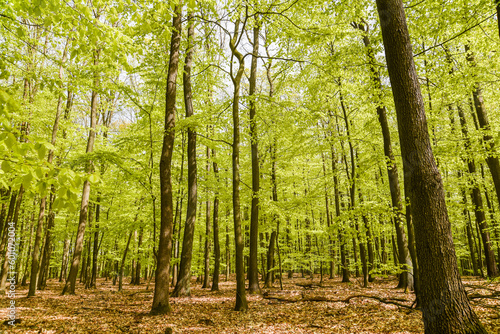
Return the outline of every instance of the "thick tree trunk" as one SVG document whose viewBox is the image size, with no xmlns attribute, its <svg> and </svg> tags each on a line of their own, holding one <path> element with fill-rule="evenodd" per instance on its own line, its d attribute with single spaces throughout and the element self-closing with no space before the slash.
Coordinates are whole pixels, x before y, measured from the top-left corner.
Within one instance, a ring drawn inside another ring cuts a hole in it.
<svg viewBox="0 0 500 334">
<path fill-rule="evenodd" d="M 415 225 L 417 253 L 419 258 L 421 285 L 421 299 L 425 333 L 455 334 L 464 333 L 487 333 L 471 306 L 460 278 L 445 201 L 443 183 L 435 162 L 430 143 L 423 100 L 413 59 L 413 55 L 402 0 L 377 0 L 377 7 L 380 19 L 388 69 L 395 103 L 405 176 L 408 185 L 413 220 Z"/>
<path fill-rule="evenodd" d="M 190 292 L 191 266 L 195 224 L 196 220 L 197 204 L 197 173 L 196 150 L 196 133 L 193 128 L 188 128 L 188 146 L 187 150 L 188 162 L 188 198 L 187 209 L 180 263 L 178 280 L 172 294 L 173 297 L 189 296 Z M 192 64 L 192 56 L 194 52 L 193 46 L 194 30 L 191 13 L 188 18 L 189 23 L 188 30 L 188 49 L 186 55 L 183 77 L 184 93 L 184 98 L 186 113 L 186 118 L 191 117 L 194 113 L 192 103 L 192 94 L 190 77 Z"/>
<path fill-rule="evenodd" d="M 175 131 L 175 112 L 177 79 L 179 58 L 179 51 L 181 36 L 181 26 L 182 6 L 181 2 L 174 7 L 173 29 L 171 36 L 169 67 L 167 77 L 165 124 L 162 151 L 160 161 L 161 216 L 161 221 L 159 243 L 157 257 L 157 266 L 155 276 L 155 287 L 151 314 L 168 314 L 171 310 L 169 299 L 170 262 L 172 246 L 173 218 L 173 206 L 171 176 L 171 164 L 174 147 Z"/>
<path fill-rule="evenodd" d="M 240 177 L 239 173 L 240 169 L 239 163 L 240 147 L 239 101 L 240 95 L 240 85 L 244 70 L 244 57 L 237 49 L 237 42 L 240 35 L 240 19 L 238 18 L 235 23 L 235 31 L 230 41 L 230 48 L 233 55 L 238 59 L 238 69 L 236 75 L 233 77 L 232 65 L 231 61 L 231 77 L 234 87 L 232 108 L 233 116 L 233 132 L 232 155 L 232 165 L 233 213 L 235 244 L 236 284 L 236 296 L 235 311 L 246 311 L 248 307 L 246 296 L 243 253 L 244 247 L 241 224 L 240 197 Z"/>
</svg>

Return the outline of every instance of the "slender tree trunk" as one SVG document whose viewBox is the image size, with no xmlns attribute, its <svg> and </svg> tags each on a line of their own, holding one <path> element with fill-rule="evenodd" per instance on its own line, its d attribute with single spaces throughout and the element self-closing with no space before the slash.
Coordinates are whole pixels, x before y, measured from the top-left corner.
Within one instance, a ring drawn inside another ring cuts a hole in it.
<svg viewBox="0 0 500 334">
<path fill-rule="evenodd" d="M 205 227 L 206 227 L 205 234 L 205 241 L 204 264 L 204 279 L 203 283 L 202 288 L 209 288 L 210 286 L 209 280 L 210 272 L 210 250 L 211 246 L 210 241 L 211 228 L 210 219 L 210 201 L 208 200 L 206 201 L 205 222 L 206 222 Z M 206 151 L 207 159 L 206 171 L 207 169 L 207 176 L 210 171 L 210 166 L 209 162 L 210 156 L 210 149 L 207 145 Z M 207 198 L 209 198 L 209 193 L 207 193 Z"/>
<path fill-rule="evenodd" d="M 176 202 L 175 216 L 174 220 L 173 235 L 177 234 L 174 243 L 174 258 L 179 259 L 180 246 L 181 230 L 182 214 L 184 195 L 184 188 L 179 186 Z M 181 154 L 181 169 L 179 179 L 179 184 L 182 185 L 183 183 L 184 168 L 185 154 L 185 136 L 183 131 L 182 135 Z M 172 278 L 171 286 L 175 288 L 177 284 L 180 271 L 179 267 L 179 263 L 175 263 L 173 267 Z"/>
<path fill-rule="evenodd" d="M 443 183 L 435 162 L 431 147 L 427 125 L 424 106 L 414 62 L 412 50 L 402 0 L 377 0 L 377 7 L 380 19 L 387 63 L 395 103 L 405 176 L 408 181 L 409 191 L 413 221 L 415 225 L 417 253 L 419 258 L 421 285 L 421 299 L 425 333 L 455 334 L 464 333 L 487 333 L 471 306 L 460 278 L 452 237 L 451 228 L 447 213 Z"/>
<path fill-rule="evenodd" d="M 231 61 L 231 78 L 234 86 L 233 99 L 233 133 L 232 156 L 233 217 L 234 225 L 235 247 L 236 281 L 237 285 L 236 290 L 236 296 L 235 311 L 246 311 L 248 307 L 246 296 L 243 253 L 244 247 L 241 224 L 240 197 L 240 177 L 239 172 L 240 168 L 239 164 L 240 146 L 239 102 L 240 94 L 240 85 L 244 70 L 244 57 L 237 49 L 237 43 L 240 33 L 240 19 L 238 18 L 235 23 L 235 31 L 230 41 L 230 46 L 233 56 L 236 56 L 239 63 L 237 73 L 233 77 L 232 65 Z"/>
<path fill-rule="evenodd" d="M 142 251 L 141 251 L 143 235 L 143 228 L 141 227 L 139 231 L 137 256 L 136 261 L 135 281 L 133 282 L 137 285 L 141 285 L 141 263 Z"/>
<path fill-rule="evenodd" d="M 375 58 L 370 39 L 369 40 L 367 27 L 357 24 L 356 27 L 364 32 L 363 41 L 366 48 L 370 66 L 372 81 L 376 89 L 376 98 L 379 101 L 376 108 L 380 125 L 382 131 L 384 147 L 384 153 L 387 159 L 387 170 L 391 196 L 392 206 L 396 215 L 395 223 L 397 240 L 399 253 L 398 258 L 399 262 L 403 267 L 404 272 L 399 277 L 398 288 L 408 288 L 413 289 L 413 280 L 410 269 L 411 265 L 411 261 L 409 257 L 408 246 L 403 226 L 403 203 L 401 199 L 399 180 L 397 167 L 392 149 L 390 130 L 386 114 L 386 107 L 380 101 L 382 97 L 380 74 L 376 66 Z"/>
<path fill-rule="evenodd" d="M 220 191 L 216 190 L 214 199 L 213 216 L 213 220 L 214 254 L 214 267 L 211 291 L 218 291 L 219 287 L 220 261 L 220 253 L 219 230 L 219 192 Z M 215 176 L 218 184 L 219 182 L 219 172 L 218 165 L 215 159 L 216 158 L 214 149 L 212 149 L 213 164 L 213 168 Z"/>
<path fill-rule="evenodd" d="M 49 209 L 49 214 L 47 218 L 47 227 L 45 235 L 45 240 L 43 248 L 43 253 L 41 262 L 40 269 L 39 277 L 37 287 L 39 291 L 45 289 L 48 274 L 48 270 L 50 266 L 50 260 L 52 249 L 52 231 L 54 227 L 55 221 L 55 214 L 52 209 L 53 203 L 55 196 L 54 191 L 56 190 L 52 187 L 51 191 Z"/>
<path fill-rule="evenodd" d="M 66 279 L 67 266 L 68 262 L 70 245 L 71 240 L 67 238 L 66 238 L 64 242 L 63 251 L 63 257 L 61 263 L 61 271 L 59 279 L 59 282 L 61 282 Z"/>
<path fill-rule="evenodd" d="M 325 194 L 325 206 L 326 214 L 327 228 L 330 229 L 331 224 L 330 217 L 330 213 L 328 193 L 328 189 L 326 181 L 326 170 L 325 157 L 323 152 L 322 154 L 322 159 L 323 175 L 325 178 L 325 184 L 324 188 Z M 328 243 L 328 257 L 330 257 L 329 264 L 329 278 L 332 279 L 334 278 L 334 266 L 333 247 L 331 235 L 328 235 L 329 242 Z"/>
<path fill-rule="evenodd" d="M 89 287 L 92 288 L 96 288 L 97 286 L 96 284 L 98 272 L 97 271 L 98 262 L 99 242 L 99 230 L 101 199 L 101 195 L 98 191 L 97 198 L 97 202 L 95 206 L 96 213 L 95 216 L 95 227 L 93 244 L 92 271 Z"/>
<path fill-rule="evenodd" d="M 468 157 L 466 160 L 471 181 L 471 198 L 474 205 L 474 211 L 477 223 L 480 228 L 481 236 L 483 243 L 483 248 L 486 260 L 487 274 L 490 277 L 494 277 L 498 275 L 494 253 L 491 245 L 490 236 L 480 189 L 474 179 L 476 175 L 476 164 L 473 158 Z M 462 109 L 459 107 L 458 109 L 465 148 L 468 155 L 472 155 L 471 148 L 471 142 L 469 137 L 465 115 Z"/>
<path fill-rule="evenodd" d="M 4 290 L 6 287 L 6 282 L 8 274 L 8 268 L 9 260 L 11 253 L 15 253 L 15 242 L 10 244 L 11 247 L 9 247 L 9 242 L 8 242 L 12 235 L 10 229 L 14 227 L 14 234 L 15 230 L 16 223 L 12 221 L 12 217 L 13 218 L 19 191 L 12 191 L 10 199 L 9 207 L 5 222 L 2 236 L 2 240 L 0 252 L 4 256 L 1 274 L 0 290 Z"/>
<path fill-rule="evenodd" d="M 483 132 L 483 139 L 484 145 L 487 151 L 486 161 L 490 170 L 497 196 L 498 201 L 500 204 L 500 163 L 496 152 L 495 141 L 491 133 L 491 128 L 484 102 L 482 94 L 482 89 L 479 82 L 476 82 L 473 92 L 472 91 L 474 105 L 479 125 Z M 467 59 L 474 68 L 476 66 L 474 56 L 466 44 L 465 50 L 467 53 Z"/>
<path fill-rule="evenodd" d="M 475 276 L 479 276 L 478 268 L 478 264 L 475 250 L 474 245 L 472 230 L 471 223 L 469 219 L 469 216 L 468 211 L 466 207 L 467 203 L 467 198 L 465 188 L 462 192 L 463 203 L 464 207 L 463 212 L 464 218 L 466 221 L 466 231 L 468 243 L 470 254 L 473 270 L 473 275 Z"/>
<path fill-rule="evenodd" d="M 78 228 L 75 242 L 75 246 L 73 254 L 73 258 L 68 278 L 62 292 L 63 296 L 67 292 L 70 294 L 75 294 L 76 280 L 82 251 L 86 225 L 88 218 L 88 208 L 90 196 L 90 180 L 85 180 L 83 186 Z M 89 132 L 86 153 L 90 153 L 93 151 L 95 138 L 95 131 L 97 123 L 98 95 L 97 91 L 93 89 L 91 100 L 91 118 L 90 123 L 91 127 Z M 94 52 L 94 67 L 99 65 L 100 48 Z M 94 86 L 99 87 L 99 77 L 98 73 L 94 73 Z M 93 168 L 93 162 L 89 161 L 86 168 L 87 173 L 91 172 Z"/>
<path fill-rule="evenodd" d="M 260 27 L 258 21 L 253 29 L 253 48 L 251 64 L 249 84 L 250 114 L 251 159 L 252 173 L 252 194 L 251 211 L 250 234 L 249 265 L 248 269 L 249 283 L 249 294 L 256 294 L 260 293 L 258 274 L 258 239 L 259 217 L 259 201 L 260 179 L 258 141 L 256 113 L 256 98 L 255 94 L 257 77 L 257 60 L 259 49 L 259 37 Z"/>
<path fill-rule="evenodd" d="M 166 104 L 165 117 L 165 126 L 163 138 L 163 144 L 160 162 L 161 215 L 161 221 L 157 261 L 157 265 L 155 277 L 155 287 L 151 314 L 168 314 L 171 310 L 169 298 L 170 260 L 172 251 L 173 209 L 171 174 L 171 164 L 174 147 L 175 131 L 175 120 L 176 86 L 179 58 L 179 51 L 181 35 L 181 26 L 182 6 L 181 1 L 174 7 L 173 30 L 171 36 L 170 54 L 169 67 L 167 77 Z"/>
<path fill-rule="evenodd" d="M 269 245 L 267 255 L 267 273 L 264 286 L 266 288 L 272 288 L 272 276 L 274 269 L 273 270 L 274 262 L 274 250 L 276 242 L 276 231 L 272 231 L 269 242 Z"/>
<path fill-rule="evenodd" d="M 190 296 L 191 266 L 195 224 L 196 220 L 197 204 L 197 174 L 196 151 L 196 133 L 193 128 L 188 128 L 188 146 L 187 150 L 188 162 L 188 201 L 181 256 L 179 271 L 179 276 L 175 287 L 172 293 L 172 297 Z M 186 55 L 183 78 L 184 92 L 184 98 L 186 113 L 186 118 L 191 117 L 194 113 L 192 103 L 192 94 L 190 77 L 192 64 L 192 58 L 194 51 L 193 41 L 194 35 L 194 28 L 192 20 L 192 14 L 189 14 L 188 19 L 189 24 L 188 29 L 188 49 Z"/>
<path fill-rule="evenodd" d="M 122 289 L 122 284 L 124 271 L 124 267 L 128 250 L 133 233 L 134 232 L 130 232 L 129 235 L 127 243 L 125 248 L 120 266 L 119 273 L 119 282 L 118 291 L 121 291 Z"/>
<path fill-rule="evenodd" d="M 229 279 L 230 274 L 231 270 L 231 260 L 230 241 L 229 220 L 229 209 L 228 208 L 226 215 L 227 220 L 226 218 L 227 223 L 226 225 L 225 252 L 225 256 L 226 266 L 225 279 L 226 283 Z"/>
</svg>

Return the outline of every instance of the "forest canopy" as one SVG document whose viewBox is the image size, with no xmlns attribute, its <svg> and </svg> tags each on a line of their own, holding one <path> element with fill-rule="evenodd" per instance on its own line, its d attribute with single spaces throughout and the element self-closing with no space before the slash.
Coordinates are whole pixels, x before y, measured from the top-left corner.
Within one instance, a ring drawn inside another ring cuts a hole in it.
<svg viewBox="0 0 500 334">
<path fill-rule="evenodd" d="M 235 279 L 235 311 L 248 310 L 247 295 L 267 293 L 295 277 L 326 281 L 358 282 L 364 288 L 393 277 L 398 288 L 415 295 L 410 308 L 422 309 L 425 333 L 470 333 L 453 328 L 476 328 L 474 333 L 486 333 L 470 304 L 460 276 L 478 276 L 493 281 L 499 274 L 500 248 L 499 79 L 500 67 L 500 2 L 492 0 L 365 1 L 271 0 L 228 1 L 72 0 L 2 1 L 0 7 L 0 290 L 26 286 L 31 298 L 55 281 L 59 293 L 74 295 L 77 288 L 98 289 L 100 280 L 112 282 L 120 292 L 125 283 L 155 285 L 150 301 L 150 314 L 169 314 L 173 308 L 171 298 L 190 296 L 193 286 L 219 291 L 219 282 Z M 9 239 L 9 226 L 15 233 L 14 244 Z"/>
</svg>

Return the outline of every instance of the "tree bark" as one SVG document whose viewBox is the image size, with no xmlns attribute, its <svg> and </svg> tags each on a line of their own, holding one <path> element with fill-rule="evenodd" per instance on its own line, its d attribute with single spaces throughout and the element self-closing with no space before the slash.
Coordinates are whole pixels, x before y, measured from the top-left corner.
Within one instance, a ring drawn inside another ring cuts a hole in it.
<svg viewBox="0 0 500 334">
<path fill-rule="evenodd" d="M 209 288 L 210 264 L 210 247 L 211 249 L 210 240 L 211 227 L 210 220 L 210 201 L 208 200 L 206 201 L 205 222 L 205 240 L 204 263 L 204 279 L 203 283 L 202 288 Z M 206 165 L 207 172 L 207 176 L 211 168 L 210 167 L 209 161 L 210 157 L 210 150 L 208 145 L 206 149 L 207 159 L 207 167 Z M 207 194 L 207 198 L 210 196 Z"/>
<path fill-rule="evenodd" d="M 193 128 L 188 128 L 188 146 L 187 150 L 188 162 L 188 198 L 187 209 L 180 263 L 178 280 L 172 293 L 172 297 L 190 296 L 191 264 L 194 235 L 197 207 L 197 173 L 196 150 L 196 133 Z M 188 49 L 186 54 L 184 71 L 183 76 L 184 94 L 184 98 L 186 113 L 186 118 L 191 117 L 194 113 L 192 103 L 192 94 L 190 77 L 192 64 L 192 56 L 194 52 L 193 44 L 194 32 L 194 28 L 192 20 L 192 14 L 189 14 L 188 19 L 189 24 L 188 29 Z"/>
<path fill-rule="evenodd" d="M 413 59 L 413 54 L 402 2 L 401 0 L 376 0 L 377 8 L 380 19 L 388 69 L 396 110 L 405 177 L 408 181 L 411 209 L 415 227 L 416 246 L 419 259 L 421 286 L 421 300 L 425 333 L 457 334 L 462 333 L 487 333 L 471 306 L 460 278 L 445 201 L 443 183 L 435 162 L 431 147 L 425 113 L 424 104 Z"/>
<path fill-rule="evenodd" d="M 272 288 L 272 278 L 274 262 L 274 251 L 276 240 L 276 231 L 272 231 L 269 242 L 269 245 L 267 255 L 267 272 L 264 286 L 266 287 L 264 288 Z"/>
<path fill-rule="evenodd" d="M 219 291 L 219 285 L 220 263 L 220 253 L 219 230 L 219 192 L 220 191 L 216 190 L 214 199 L 213 216 L 213 225 L 214 247 L 214 267 L 211 291 Z M 219 172 L 218 165 L 215 159 L 216 158 L 214 149 L 212 149 L 213 165 L 214 174 L 218 184 L 219 182 Z"/>
<path fill-rule="evenodd" d="M 175 133 L 175 112 L 177 79 L 179 58 L 179 51 L 181 36 L 181 31 L 182 5 L 180 0 L 174 9 L 173 28 L 171 36 L 169 67 L 167 77 L 165 120 L 162 151 L 160 161 L 161 218 L 159 242 L 157 257 L 157 266 L 155 276 L 155 287 L 151 314 L 168 314 L 171 310 L 169 299 L 170 262 L 172 246 L 173 218 L 173 206 L 171 176 L 171 164 L 174 147 Z"/>
<path fill-rule="evenodd" d="M 259 294 L 261 291 L 259 286 L 258 271 L 258 239 L 259 217 L 259 201 L 260 179 L 258 141 L 256 113 L 256 98 L 255 94 L 257 77 L 257 59 L 259 51 L 259 37 L 260 27 L 258 21 L 253 29 L 253 47 L 249 82 L 250 124 L 251 155 L 252 177 L 252 194 L 251 211 L 250 234 L 249 261 L 248 273 L 249 281 L 249 294 Z"/>
<path fill-rule="evenodd" d="M 237 42 L 240 35 L 240 19 L 238 18 L 235 23 L 235 30 L 229 45 L 233 55 L 238 59 L 238 67 L 236 75 L 233 74 L 232 61 L 231 62 L 231 77 L 234 87 L 232 108 L 233 118 L 233 132 L 232 155 L 232 166 L 233 212 L 235 247 L 236 281 L 237 285 L 236 290 L 236 296 L 235 311 L 246 311 L 248 307 L 246 296 L 243 253 L 244 247 L 241 224 L 240 197 L 240 177 L 239 172 L 240 168 L 239 164 L 240 148 L 239 102 L 240 94 L 240 85 L 244 70 L 244 57 L 237 49 Z M 244 27 L 244 23 L 241 33 L 243 33 Z"/>
</svg>

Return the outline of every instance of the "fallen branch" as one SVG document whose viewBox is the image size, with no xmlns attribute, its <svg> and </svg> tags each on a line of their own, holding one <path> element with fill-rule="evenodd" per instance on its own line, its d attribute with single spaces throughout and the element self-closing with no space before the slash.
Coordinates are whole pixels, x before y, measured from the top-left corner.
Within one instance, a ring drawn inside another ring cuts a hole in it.
<svg viewBox="0 0 500 334">
<path fill-rule="evenodd" d="M 473 299 L 500 299 L 500 292 L 495 292 L 489 295 L 484 295 L 477 293 L 468 295 L 468 298 L 472 300 Z"/>
<path fill-rule="evenodd" d="M 396 300 L 407 301 L 399 299 L 387 299 L 376 296 L 366 295 L 356 295 L 350 296 L 344 299 L 330 299 L 324 296 L 308 296 L 302 295 L 301 298 L 287 298 L 278 296 L 274 296 L 269 294 L 264 294 L 262 298 L 267 299 L 277 300 L 283 302 L 292 303 L 304 301 L 311 302 L 325 302 L 334 303 L 338 302 L 349 303 L 351 299 L 358 298 L 373 299 L 385 304 L 390 304 L 409 309 L 413 309 L 413 307 L 408 305 L 397 302 Z"/>
<path fill-rule="evenodd" d="M 315 287 L 320 287 L 322 286 L 316 283 L 297 283 L 294 285 L 299 286 L 306 289 L 313 289 Z"/>
</svg>

